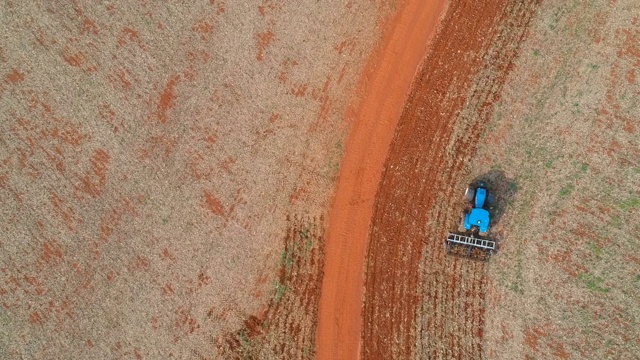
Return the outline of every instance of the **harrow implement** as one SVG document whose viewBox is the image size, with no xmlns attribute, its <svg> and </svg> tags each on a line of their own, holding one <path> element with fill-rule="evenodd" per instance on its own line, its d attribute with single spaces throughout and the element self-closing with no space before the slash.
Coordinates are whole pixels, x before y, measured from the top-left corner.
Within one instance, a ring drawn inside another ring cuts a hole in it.
<svg viewBox="0 0 640 360">
<path fill-rule="evenodd" d="M 476 237 L 457 233 L 449 233 L 445 242 L 446 251 L 451 255 L 455 255 L 482 260 L 488 260 L 495 251 L 496 247 L 495 241 Z"/>
</svg>

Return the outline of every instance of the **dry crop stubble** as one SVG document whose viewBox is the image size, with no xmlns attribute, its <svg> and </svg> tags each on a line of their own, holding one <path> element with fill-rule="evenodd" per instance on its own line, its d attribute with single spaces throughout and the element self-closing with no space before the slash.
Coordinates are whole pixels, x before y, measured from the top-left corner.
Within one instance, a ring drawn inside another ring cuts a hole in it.
<svg viewBox="0 0 640 360">
<path fill-rule="evenodd" d="M 634 75 L 638 70 L 638 5 L 629 1 L 609 2 L 596 1 L 585 3 L 542 3 L 505 87 L 471 167 L 472 174 L 479 174 L 490 168 L 500 168 L 517 183 L 517 193 L 503 217 L 501 251 L 489 265 L 485 336 L 488 358 L 634 358 L 639 351 L 638 302 L 640 295 L 638 284 L 638 257 L 634 255 L 638 245 L 638 221 L 640 186 L 638 127 L 638 84 Z"/>
<path fill-rule="evenodd" d="M 382 2 L 350 1 L 290 3 L 282 1 L 236 2 L 217 0 L 189 5 L 128 2 L 113 4 L 29 2 L 3 3 L 0 52 L 0 117 L 0 200 L 4 206 L 0 216 L 0 299 L 4 357 L 75 358 L 142 357 L 216 357 L 215 344 L 269 302 L 287 226 L 287 214 L 322 214 L 333 186 L 340 143 L 348 127 L 342 117 L 364 59 L 377 39 L 377 23 L 390 9 Z"/>
</svg>

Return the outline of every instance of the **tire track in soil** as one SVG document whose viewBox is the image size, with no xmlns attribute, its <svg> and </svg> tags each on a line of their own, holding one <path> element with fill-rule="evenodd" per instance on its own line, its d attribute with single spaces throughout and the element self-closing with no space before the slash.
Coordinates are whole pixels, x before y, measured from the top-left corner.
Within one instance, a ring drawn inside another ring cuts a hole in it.
<svg viewBox="0 0 640 360">
<path fill-rule="evenodd" d="M 417 77 L 395 134 L 378 191 L 372 220 L 366 268 L 363 339 L 364 359 L 422 358 L 479 358 L 483 357 L 484 299 L 487 281 L 485 263 L 445 256 L 442 239 L 457 220 L 461 207 L 452 204 L 462 186 L 462 169 L 472 153 L 489 117 L 493 103 L 497 98 L 536 7 L 536 1 L 513 1 L 477 2 L 469 0 L 452 1 L 434 44 Z"/>
</svg>

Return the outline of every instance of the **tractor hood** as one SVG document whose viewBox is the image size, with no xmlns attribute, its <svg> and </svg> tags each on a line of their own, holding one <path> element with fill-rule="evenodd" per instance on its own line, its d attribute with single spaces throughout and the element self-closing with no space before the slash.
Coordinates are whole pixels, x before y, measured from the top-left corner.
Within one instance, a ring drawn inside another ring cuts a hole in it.
<svg viewBox="0 0 640 360">
<path fill-rule="evenodd" d="M 470 213 L 465 216 L 465 221 L 464 225 L 466 230 L 471 230 L 473 226 L 477 226 L 479 228 L 479 232 L 484 233 L 488 231 L 490 220 L 489 213 L 487 210 L 480 208 L 474 208 Z"/>
<path fill-rule="evenodd" d="M 484 206 L 487 195 L 487 190 L 481 187 L 476 190 L 475 199 L 475 208 L 483 208 Z"/>
</svg>

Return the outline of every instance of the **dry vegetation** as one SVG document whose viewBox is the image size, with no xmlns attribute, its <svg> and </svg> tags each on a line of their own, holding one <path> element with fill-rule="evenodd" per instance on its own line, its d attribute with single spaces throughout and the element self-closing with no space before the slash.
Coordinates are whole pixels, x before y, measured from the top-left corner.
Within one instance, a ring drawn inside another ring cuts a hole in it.
<svg viewBox="0 0 640 360">
<path fill-rule="evenodd" d="M 271 1 L 241 2 L 213 0 L 188 5 L 123 2 L 112 4 L 4 1 L 0 10 L 0 358 L 312 358 L 324 236 L 323 216 L 336 176 L 348 123 L 342 119 L 364 59 L 378 38 L 379 22 L 393 9 L 393 1 Z M 469 164 L 464 180 L 445 172 L 425 196 L 434 195 L 431 222 L 423 229 L 410 225 L 422 238 L 448 227 L 456 214 L 446 202 L 471 179 L 488 173 L 504 175 L 511 194 L 503 204 L 505 211 L 493 230 L 501 250 L 487 265 L 446 258 L 438 269 L 429 266 L 440 252 L 427 250 L 412 282 L 422 275 L 423 287 L 402 290 L 418 304 L 415 329 L 405 328 L 401 351 L 426 358 L 456 354 L 482 354 L 490 358 L 633 358 L 640 353 L 640 220 L 640 84 L 640 6 L 632 0 L 542 2 L 529 24 L 530 2 L 511 2 L 515 29 L 529 28 L 523 43 L 510 38 L 509 22 L 494 30 L 508 49 L 483 48 L 485 68 L 472 79 L 451 80 L 451 88 L 472 80 L 468 95 L 443 91 L 449 102 L 468 100 L 443 138 L 442 166 L 453 170 Z M 472 141 L 469 132 L 484 130 L 475 156 L 472 145 L 458 153 L 456 140 Z M 413 326 L 413 315 L 403 308 L 404 323 Z"/>
<path fill-rule="evenodd" d="M 256 316 L 249 317 L 238 331 L 226 336 L 223 344 L 218 345 L 219 352 L 225 358 L 250 359 L 313 359 L 315 354 L 315 342 L 319 296 L 323 273 L 324 255 L 324 218 L 294 217 L 288 219 L 289 226 L 285 240 L 285 246 L 280 258 L 278 277 L 272 282 L 275 292 L 267 308 Z"/>
<path fill-rule="evenodd" d="M 0 6 L 0 236 L 0 358 L 167 358 L 216 357 L 226 340 L 279 294 L 277 283 L 280 258 L 290 225 L 287 215 L 306 214 L 316 218 L 325 211 L 342 151 L 342 141 L 349 124 L 342 119 L 365 58 L 379 36 L 379 22 L 390 10 L 388 1 L 264 1 L 244 2 L 214 0 L 189 4 L 136 2 L 3 2 Z M 295 318 L 303 329 L 314 328 L 313 310 L 304 309 L 312 316 Z M 302 331 L 307 346 L 314 337 Z"/>
<path fill-rule="evenodd" d="M 467 180 L 491 170 L 500 170 L 514 180 L 515 195 L 494 232 L 501 240 L 499 254 L 489 262 L 486 304 L 485 353 L 489 358 L 510 359 L 560 358 L 635 359 L 640 352 L 640 259 L 637 253 L 640 243 L 640 107 L 640 87 L 637 77 L 640 66 L 640 7 L 635 1 L 562 1 L 543 3 L 534 18 L 527 37 L 521 45 L 520 55 L 495 107 L 475 157 L 470 160 L 471 170 Z"/>
</svg>

